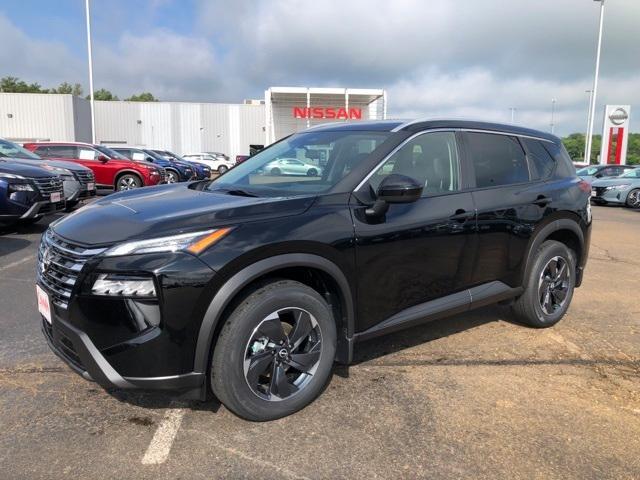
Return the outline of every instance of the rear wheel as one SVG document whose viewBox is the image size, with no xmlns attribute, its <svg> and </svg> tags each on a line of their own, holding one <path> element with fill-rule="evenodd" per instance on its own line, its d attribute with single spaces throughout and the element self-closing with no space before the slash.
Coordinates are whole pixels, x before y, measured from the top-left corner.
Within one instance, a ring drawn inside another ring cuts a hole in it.
<svg viewBox="0 0 640 480">
<path fill-rule="evenodd" d="M 271 174 L 275 176 L 279 175 L 281 174 L 281 170 L 277 167 L 275 167 L 271 169 Z"/>
<path fill-rule="evenodd" d="M 218 168 L 218 172 L 219 174 L 223 174 L 228 171 L 228 167 L 224 165 L 220 165 Z"/>
<path fill-rule="evenodd" d="M 640 189 L 632 189 L 627 196 L 626 202 L 626 206 L 632 208 L 640 208 Z"/>
<path fill-rule="evenodd" d="M 262 286 L 249 293 L 233 310 L 222 329 L 213 353 L 211 363 L 211 386 L 214 393 L 227 408 L 245 419 L 256 421 L 266 421 L 292 414 L 310 403 L 319 395 L 329 379 L 336 349 L 336 332 L 334 319 L 329 306 L 317 292 L 303 284 L 288 280 L 278 280 Z"/>
<path fill-rule="evenodd" d="M 565 244 L 555 241 L 545 241 L 538 250 L 528 277 L 527 286 L 524 293 L 515 301 L 512 308 L 519 320 L 528 325 L 539 328 L 549 327 L 555 324 L 564 316 L 571 302 L 575 285 L 575 255 Z"/>
<path fill-rule="evenodd" d="M 125 191 L 133 189 L 142 187 L 142 182 L 138 176 L 131 174 L 124 174 L 117 179 L 116 186 L 116 191 Z"/>
</svg>

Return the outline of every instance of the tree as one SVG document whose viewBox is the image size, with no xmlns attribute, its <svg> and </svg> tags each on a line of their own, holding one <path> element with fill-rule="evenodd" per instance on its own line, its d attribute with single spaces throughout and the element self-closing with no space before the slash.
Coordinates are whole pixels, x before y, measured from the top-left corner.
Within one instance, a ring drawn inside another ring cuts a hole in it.
<svg viewBox="0 0 640 480">
<path fill-rule="evenodd" d="M 28 84 L 16 77 L 8 76 L 0 79 L 0 92 L 15 93 L 49 93 L 48 89 L 43 89 L 38 83 L 34 83 Z"/>
<path fill-rule="evenodd" d="M 574 161 L 582 162 L 584 157 L 585 135 L 581 133 L 574 133 L 562 139 L 562 140 L 569 154 Z M 640 133 L 630 133 L 628 139 L 627 164 L 640 164 Z M 602 142 L 602 135 L 594 135 L 592 141 L 592 150 L 590 162 L 592 164 L 598 163 Z"/>
<path fill-rule="evenodd" d="M 105 89 L 101 89 L 94 92 L 94 98 L 95 100 L 106 101 L 115 101 L 119 100 L 119 98 L 111 92 Z M 85 98 L 90 99 L 90 95 Z"/>
<path fill-rule="evenodd" d="M 142 102 L 155 102 L 159 100 L 153 96 L 154 95 L 149 92 L 144 92 L 138 95 L 133 95 L 128 98 L 125 99 L 125 101 Z"/>
<path fill-rule="evenodd" d="M 83 95 L 83 91 L 82 86 L 78 83 L 72 85 L 66 82 L 64 82 L 59 85 L 57 89 L 52 89 L 49 93 L 69 94 L 80 97 Z"/>
</svg>

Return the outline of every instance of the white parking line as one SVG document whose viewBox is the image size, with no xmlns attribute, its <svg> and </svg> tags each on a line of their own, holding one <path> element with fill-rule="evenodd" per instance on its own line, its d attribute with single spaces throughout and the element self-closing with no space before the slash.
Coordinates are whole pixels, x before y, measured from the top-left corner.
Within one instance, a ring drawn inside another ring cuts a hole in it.
<svg viewBox="0 0 640 480">
<path fill-rule="evenodd" d="M 162 421 L 158 427 L 153 437 L 141 462 L 145 465 L 160 464 L 164 463 L 168 457 L 173 443 L 180 426 L 186 410 L 182 408 L 176 408 L 167 410 Z"/>
<path fill-rule="evenodd" d="M 4 271 L 29 261 L 35 259 L 35 255 L 30 255 L 28 256 L 23 258 L 19 260 L 13 262 L 7 265 L 3 266 L 0 267 L 0 271 Z"/>
</svg>

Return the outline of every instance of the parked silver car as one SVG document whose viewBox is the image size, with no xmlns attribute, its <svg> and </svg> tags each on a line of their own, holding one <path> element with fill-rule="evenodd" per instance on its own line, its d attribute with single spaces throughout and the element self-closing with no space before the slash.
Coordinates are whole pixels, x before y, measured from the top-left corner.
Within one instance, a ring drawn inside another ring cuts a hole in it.
<svg viewBox="0 0 640 480">
<path fill-rule="evenodd" d="M 613 164 L 609 165 L 592 165 L 581 168 L 577 170 L 576 174 L 584 180 L 591 183 L 599 179 L 618 177 L 634 167 L 629 165 L 618 165 Z"/>
<path fill-rule="evenodd" d="M 592 184 L 592 201 L 597 204 L 622 204 L 632 208 L 640 208 L 640 168 L 634 168 L 626 171 L 623 175 L 613 178 L 595 180 Z"/>
<path fill-rule="evenodd" d="M 4 139 L 0 139 L 0 157 L 8 157 L 17 163 L 27 164 L 40 167 L 46 169 L 59 176 L 63 180 L 64 195 L 66 203 L 66 209 L 69 211 L 79 204 L 81 200 L 95 196 L 96 192 L 95 178 L 92 170 L 76 163 L 58 160 L 45 159 L 13 142 Z"/>
<path fill-rule="evenodd" d="M 280 158 L 269 163 L 264 166 L 263 170 L 266 175 L 304 175 L 312 177 L 321 176 L 322 174 L 322 168 L 316 165 L 304 162 L 295 158 Z"/>
</svg>

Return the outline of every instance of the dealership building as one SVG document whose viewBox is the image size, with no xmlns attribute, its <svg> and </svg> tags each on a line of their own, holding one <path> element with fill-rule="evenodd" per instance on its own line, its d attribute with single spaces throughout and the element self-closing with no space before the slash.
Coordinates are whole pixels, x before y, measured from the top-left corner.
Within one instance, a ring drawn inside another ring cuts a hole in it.
<svg viewBox="0 0 640 480">
<path fill-rule="evenodd" d="M 264 99 L 246 100 L 242 104 L 219 103 L 155 102 L 95 101 L 95 131 L 96 143 L 108 145 L 127 145 L 170 150 L 179 154 L 207 151 L 223 152 L 231 156 L 249 154 L 252 146 L 259 147 L 270 144 L 285 136 L 321 123 L 386 119 L 387 99 L 385 90 L 373 89 L 282 87 L 271 87 L 265 91 Z M 18 142 L 47 141 L 71 141 L 92 142 L 90 102 L 82 98 L 61 94 L 38 94 L 0 93 L 0 137 Z"/>
</svg>

